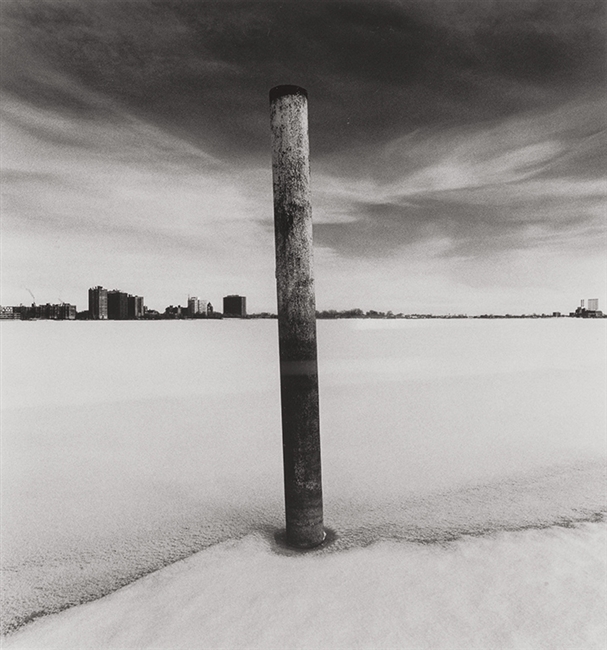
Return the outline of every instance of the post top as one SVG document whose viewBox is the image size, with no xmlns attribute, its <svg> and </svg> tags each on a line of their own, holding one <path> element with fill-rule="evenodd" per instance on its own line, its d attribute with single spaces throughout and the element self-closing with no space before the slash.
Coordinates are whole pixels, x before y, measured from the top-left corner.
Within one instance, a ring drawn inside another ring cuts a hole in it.
<svg viewBox="0 0 607 650">
<path fill-rule="evenodd" d="M 307 98 L 307 92 L 304 88 L 294 85 L 280 85 L 271 89 L 269 94 L 271 102 L 283 96 L 290 95 L 300 95 Z"/>
</svg>

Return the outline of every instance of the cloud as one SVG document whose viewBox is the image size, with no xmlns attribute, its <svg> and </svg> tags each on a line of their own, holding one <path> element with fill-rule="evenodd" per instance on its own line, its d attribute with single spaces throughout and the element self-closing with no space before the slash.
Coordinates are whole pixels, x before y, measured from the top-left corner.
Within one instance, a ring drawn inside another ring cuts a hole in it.
<svg viewBox="0 0 607 650">
<path fill-rule="evenodd" d="M 310 117 L 315 149 L 325 154 L 347 144 L 386 141 L 406 131 L 443 121 L 464 123 L 503 117 L 518 111 L 546 106 L 597 85 L 604 75 L 604 11 L 599 3 L 584 0 L 514 3 L 429 2 L 169 2 L 6 2 L 6 47 L 3 80 L 6 89 L 37 106 L 98 116 L 103 107 L 89 105 L 82 93 L 72 93 L 69 82 L 102 95 L 148 121 L 204 146 L 213 154 L 257 156 L 266 150 L 267 90 L 274 85 L 287 82 L 306 86 L 315 105 Z"/>
<path fill-rule="evenodd" d="M 508 247 L 518 249 L 544 245 L 560 233 L 570 243 L 573 236 L 595 243 L 597 234 L 602 232 L 606 189 L 603 169 L 595 164 L 605 153 L 604 101 L 576 101 L 552 111 L 529 113 L 475 126 L 425 129 L 397 138 L 366 158 L 366 174 L 358 170 L 359 178 L 332 176 L 330 163 L 323 165 L 319 184 L 321 216 L 315 232 L 319 242 L 349 256 L 382 257 L 399 254 L 413 243 L 445 236 L 452 242 L 451 254 L 472 253 L 485 256 Z"/>
<path fill-rule="evenodd" d="M 25 139 L 63 149 L 63 157 L 83 155 L 102 156 L 112 160 L 161 167 L 168 171 L 172 167 L 179 166 L 200 169 L 219 169 L 227 166 L 222 161 L 187 141 L 166 132 L 152 124 L 134 116 L 118 105 L 113 105 L 92 93 L 87 93 L 90 106 L 104 103 L 104 116 L 93 120 L 54 110 L 43 110 L 6 93 L 0 112 L 0 117 L 8 132 L 2 135 L 5 145 L 4 158 L 8 166 L 23 151 Z"/>
<path fill-rule="evenodd" d="M 5 219 L 8 240 L 14 243 L 15 272 L 32 273 L 31 265 L 43 265 L 44 247 L 69 246 L 87 251 L 78 263 L 82 269 L 120 267 L 122 275 L 136 275 L 149 295 L 178 271 L 192 284 L 197 276 L 214 277 L 219 292 L 222 277 L 236 278 L 271 304 L 273 272 L 268 90 L 279 83 L 299 83 L 309 91 L 313 202 L 319 271 L 347 285 L 353 277 L 393 295 L 385 278 L 395 279 L 403 266 L 443 296 L 454 287 L 443 276 L 470 259 L 486 270 L 492 261 L 548 251 L 569 260 L 602 244 L 604 149 L 605 6 L 592 0 L 493 1 L 256 2 L 9 0 L 3 4 L 3 162 L 6 188 Z M 61 273 L 48 261 L 48 279 Z"/>
<path fill-rule="evenodd" d="M 213 157 L 192 144 L 128 114 L 127 110 L 114 110 L 107 119 L 88 120 L 32 107 L 7 97 L 3 128 L 3 247 L 5 296 L 15 293 L 17 302 L 23 299 L 21 285 L 38 287 L 38 294 L 54 277 L 66 296 L 71 295 L 65 287 L 78 281 L 93 284 L 113 278 L 113 285 L 146 295 L 152 305 L 176 300 L 167 296 L 169 279 L 178 286 L 184 282 L 204 295 L 213 277 L 213 292 L 221 293 L 221 278 L 227 283 L 246 266 L 252 271 L 266 268 L 272 242 L 264 223 L 271 214 L 271 170 L 241 169 Z M 181 269 L 182 279 L 175 280 L 175 269 Z M 82 295 L 70 299 L 82 304 Z M 206 278 L 201 288 L 199 275 Z M 267 276 L 271 287 L 272 270 Z M 70 280 L 58 280 L 67 274 Z"/>
</svg>

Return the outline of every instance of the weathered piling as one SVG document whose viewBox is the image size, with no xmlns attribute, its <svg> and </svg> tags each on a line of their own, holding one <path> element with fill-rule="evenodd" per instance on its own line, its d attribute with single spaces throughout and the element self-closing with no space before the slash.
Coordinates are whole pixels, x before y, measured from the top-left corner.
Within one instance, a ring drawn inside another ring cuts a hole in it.
<svg viewBox="0 0 607 650">
<path fill-rule="evenodd" d="M 270 91 L 275 236 L 278 311 L 283 449 L 287 544 L 300 548 L 318 546 L 324 539 L 321 469 L 315 302 L 313 275 L 312 222 L 310 189 L 307 92 L 298 86 L 277 86 Z"/>
</svg>

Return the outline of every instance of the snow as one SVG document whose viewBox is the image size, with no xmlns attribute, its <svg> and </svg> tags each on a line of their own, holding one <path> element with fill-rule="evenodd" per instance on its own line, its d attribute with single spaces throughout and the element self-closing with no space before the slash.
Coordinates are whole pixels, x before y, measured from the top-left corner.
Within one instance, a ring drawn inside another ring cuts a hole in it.
<svg viewBox="0 0 607 650">
<path fill-rule="evenodd" d="M 379 648 L 604 648 L 605 590 L 605 321 L 551 319 L 522 321 L 322 321 L 318 323 L 325 521 L 336 537 L 323 548 L 301 555 L 286 550 L 274 541 L 283 521 L 276 321 L 3 323 L 3 605 L 6 648 Z"/>
<path fill-rule="evenodd" d="M 421 546 L 387 541 L 322 557 L 281 557 L 272 553 L 268 541 L 258 534 L 223 543 L 147 577 L 106 598 L 40 621 L 8 641 L 5 648 L 184 648 L 413 648 L 496 649 L 503 648 L 600 648 L 603 638 L 601 626 L 605 603 L 600 581 L 591 579 L 603 569 L 598 559 L 605 548 L 605 530 L 585 524 L 574 530 L 553 529 L 504 533 L 486 538 L 461 540 L 444 546 Z"/>
</svg>

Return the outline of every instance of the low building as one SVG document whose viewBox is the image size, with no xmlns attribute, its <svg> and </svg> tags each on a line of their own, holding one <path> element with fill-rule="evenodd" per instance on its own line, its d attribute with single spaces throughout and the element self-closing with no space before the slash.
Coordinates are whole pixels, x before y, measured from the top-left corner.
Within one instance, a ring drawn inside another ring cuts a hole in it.
<svg viewBox="0 0 607 650">
<path fill-rule="evenodd" d="M 19 307 L 7 306 L 0 306 L 0 320 L 21 320 L 21 312 Z"/>
<path fill-rule="evenodd" d="M 34 303 L 30 306 L 6 307 L 2 308 L 7 315 L 2 318 L 7 318 L 23 320 L 75 320 L 77 311 L 76 306 L 68 303 L 38 305 Z M 12 309 L 12 317 L 10 314 Z"/>
<path fill-rule="evenodd" d="M 61 320 L 75 320 L 77 315 L 77 311 L 76 306 L 68 303 L 62 303 L 59 305 L 57 305 L 56 314 L 56 319 Z"/>
<path fill-rule="evenodd" d="M 180 305 L 175 306 L 171 305 L 166 308 L 163 317 L 169 319 L 182 319 L 186 317 L 187 313 L 187 308 Z"/>
</svg>

